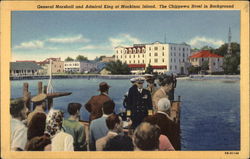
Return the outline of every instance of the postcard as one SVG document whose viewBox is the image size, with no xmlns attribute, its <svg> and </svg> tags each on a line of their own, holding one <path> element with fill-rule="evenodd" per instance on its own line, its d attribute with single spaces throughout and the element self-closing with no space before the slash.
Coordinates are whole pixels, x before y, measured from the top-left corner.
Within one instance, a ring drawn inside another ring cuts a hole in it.
<svg viewBox="0 0 250 159">
<path fill-rule="evenodd" d="M 249 2 L 244 1 L 109 1 L 81 1 L 1 1 L 1 94 L 1 157 L 5 159 L 42 158 L 172 158 L 206 158 L 210 159 L 225 158 L 249 158 Z"/>
</svg>

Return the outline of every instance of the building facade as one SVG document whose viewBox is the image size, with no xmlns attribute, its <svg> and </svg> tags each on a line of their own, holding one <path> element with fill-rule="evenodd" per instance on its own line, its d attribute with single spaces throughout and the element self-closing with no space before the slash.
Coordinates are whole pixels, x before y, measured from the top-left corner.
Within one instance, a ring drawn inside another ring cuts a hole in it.
<svg viewBox="0 0 250 159">
<path fill-rule="evenodd" d="M 101 61 L 102 62 L 108 62 L 106 63 L 110 62 L 115 61 L 115 57 L 103 57 Z"/>
<path fill-rule="evenodd" d="M 211 51 L 205 50 L 204 50 L 196 53 L 189 57 L 189 60 L 192 66 L 199 67 L 206 61 L 208 61 L 209 70 L 206 72 L 210 73 L 217 72 L 222 72 L 223 70 L 222 65 L 223 67 L 223 61 L 224 57 L 210 52 Z"/>
<path fill-rule="evenodd" d="M 63 73 L 64 71 L 64 61 L 61 61 L 61 58 L 48 58 L 43 61 L 39 62 L 38 61 L 38 65 L 40 65 L 43 69 L 42 74 L 47 75 L 48 75 L 50 71 L 49 72 L 50 66 L 50 59 L 52 62 L 52 72 L 53 74 L 58 73 Z"/>
<path fill-rule="evenodd" d="M 87 73 L 92 72 L 97 70 L 97 64 L 95 62 L 79 61 L 65 61 L 64 64 L 64 71 L 67 73 Z"/>
<path fill-rule="evenodd" d="M 23 76 L 30 76 L 39 75 L 39 73 L 42 69 L 42 67 L 40 67 L 40 66 L 35 63 L 37 62 L 11 62 L 10 65 L 10 76 L 14 77 Z"/>
<path fill-rule="evenodd" d="M 163 73 L 170 71 L 170 72 L 174 72 L 178 74 L 187 74 L 187 70 L 185 67 L 188 62 L 188 57 L 190 56 L 191 46 L 184 43 L 182 44 L 165 43 L 155 42 L 156 43 L 146 44 L 136 44 L 131 47 L 122 47 L 120 46 L 115 48 L 115 60 L 119 60 L 123 62 L 123 63 L 127 63 L 130 68 L 131 68 L 131 72 L 135 74 L 140 74 L 145 72 L 146 69 L 150 64 L 154 70 L 154 72 Z"/>
</svg>

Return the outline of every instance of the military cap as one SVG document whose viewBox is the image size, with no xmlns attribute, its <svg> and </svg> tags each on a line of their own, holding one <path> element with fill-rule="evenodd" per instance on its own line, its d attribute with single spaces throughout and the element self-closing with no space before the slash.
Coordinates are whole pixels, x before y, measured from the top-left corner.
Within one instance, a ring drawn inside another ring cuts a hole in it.
<svg viewBox="0 0 250 159">
<path fill-rule="evenodd" d="M 47 95 L 42 93 L 40 94 L 39 94 L 31 99 L 32 102 L 37 103 L 35 102 L 40 102 L 44 101 L 47 97 Z"/>
</svg>

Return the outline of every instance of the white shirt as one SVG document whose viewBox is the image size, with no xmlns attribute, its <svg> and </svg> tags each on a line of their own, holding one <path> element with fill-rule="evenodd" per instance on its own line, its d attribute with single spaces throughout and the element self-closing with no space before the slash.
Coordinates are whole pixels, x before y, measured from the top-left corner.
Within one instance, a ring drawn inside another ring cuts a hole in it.
<svg viewBox="0 0 250 159">
<path fill-rule="evenodd" d="M 74 151 L 73 142 L 74 142 L 73 137 L 69 134 L 62 131 L 58 133 L 52 138 L 51 149 L 51 151 Z"/>
<path fill-rule="evenodd" d="M 11 120 L 11 149 L 12 151 L 16 149 L 17 148 L 21 148 L 23 151 L 27 142 L 27 127 L 22 123 L 23 122 L 17 119 L 13 118 Z"/>
</svg>

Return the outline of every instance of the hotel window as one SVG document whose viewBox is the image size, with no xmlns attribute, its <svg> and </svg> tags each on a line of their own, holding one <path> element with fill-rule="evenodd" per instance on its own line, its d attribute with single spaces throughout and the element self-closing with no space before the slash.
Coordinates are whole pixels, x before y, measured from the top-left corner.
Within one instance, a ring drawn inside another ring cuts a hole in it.
<svg viewBox="0 0 250 159">
<path fill-rule="evenodd" d="M 164 56 L 164 52 L 163 51 L 162 56 Z"/>
<path fill-rule="evenodd" d="M 128 62 L 131 63 L 131 61 Z"/>
<path fill-rule="evenodd" d="M 119 52 L 122 53 L 122 50 Z"/>
<path fill-rule="evenodd" d="M 158 56 L 158 53 L 154 53 L 154 56 Z"/>
<path fill-rule="evenodd" d="M 204 61 L 203 57 L 202 60 L 203 61 Z"/>
<path fill-rule="evenodd" d="M 138 53 L 138 58 L 140 58 L 140 55 Z"/>
<path fill-rule="evenodd" d="M 171 55 L 172 57 L 172 53 L 171 51 Z"/>
<path fill-rule="evenodd" d="M 151 47 L 149 47 L 149 50 L 151 50 Z"/>
<path fill-rule="evenodd" d="M 164 50 L 164 47 L 162 47 L 162 50 Z"/>
<path fill-rule="evenodd" d="M 183 51 L 185 51 L 185 48 L 183 48 Z"/>
<path fill-rule="evenodd" d="M 142 62 L 144 63 L 144 59 Z"/>
<path fill-rule="evenodd" d="M 136 49 L 133 49 L 133 53 L 136 53 Z"/>
<path fill-rule="evenodd" d="M 135 59 L 134 62 L 135 64 Z"/>
<path fill-rule="evenodd" d="M 126 54 L 125 57 L 126 59 Z"/>
<path fill-rule="evenodd" d="M 121 57 L 122 59 L 122 54 Z"/>
<path fill-rule="evenodd" d="M 172 59 L 171 57 L 171 61 L 172 63 Z"/>
<path fill-rule="evenodd" d="M 217 64 L 213 63 L 214 66 Z"/>
<path fill-rule="evenodd" d="M 140 60 L 138 60 L 138 63 L 140 63 Z"/>
<path fill-rule="evenodd" d="M 158 59 L 154 59 L 154 62 L 157 63 L 158 61 Z"/>
<path fill-rule="evenodd" d="M 158 50 L 158 47 L 154 47 L 154 50 Z"/>
<path fill-rule="evenodd" d="M 177 70 L 177 66 L 175 64 L 175 70 Z"/>
<path fill-rule="evenodd" d="M 176 62 L 176 59 L 174 59 L 174 62 Z"/>
<path fill-rule="evenodd" d="M 164 59 L 162 59 L 162 62 L 164 62 Z"/>
<path fill-rule="evenodd" d="M 149 53 L 149 56 L 151 56 L 151 53 Z"/>
<path fill-rule="evenodd" d="M 185 57 L 185 54 L 183 52 L 183 57 Z"/>
<path fill-rule="evenodd" d="M 174 53 L 174 56 L 176 56 L 176 53 Z"/>
<path fill-rule="evenodd" d="M 134 57 L 135 59 L 135 54 Z"/>
<path fill-rule="evenodd" d="M 118 54 L 118 49 L 117 52 Z"/>
<path fill-rule="evenodd" d="M 172 66 L 170 64 L 170 70 L 172 70 Z"/>
<path fill-rule="evenodd" d="M 179 58 L 179 63 L 181 61 Z"/>
<path fill-rule="evenodd" d="M 219 61 L 220 61 L 219 57 L 218 60 Z"/>
<path fill-rule="evenodd" d="M 181 56 L 180 52 L 179 54 L 179 58 Z"/>
<path fill-rule="evenodd" d="M 131 58 L 131 55 L 129 55 L 129 58 Z"/>
<path fill-rule="evenodd" d="M 149 63 L 151 63 L 151 59 L 149 59 Z"/>
<path fill-rule="evenodd" d="M 141 56 L 144 58 L 144 55 Z"/>
<path fill-rule="evenodd" d="M 184 58 L 183 61 L 184 63 Z"/>
</svg>

